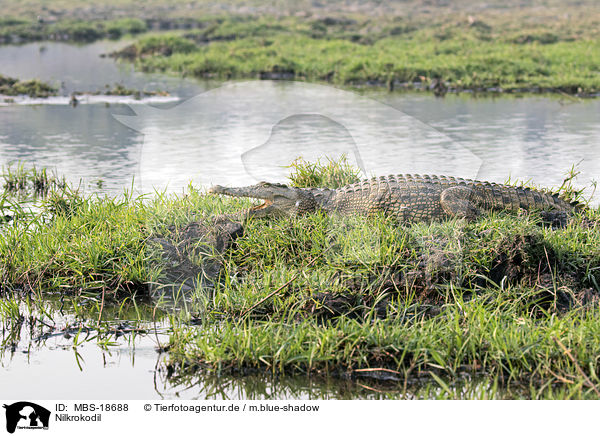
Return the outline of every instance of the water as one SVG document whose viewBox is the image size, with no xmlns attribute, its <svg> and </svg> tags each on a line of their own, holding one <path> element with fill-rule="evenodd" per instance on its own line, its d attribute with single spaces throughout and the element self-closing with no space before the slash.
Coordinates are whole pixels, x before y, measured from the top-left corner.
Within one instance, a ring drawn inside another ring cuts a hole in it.
<svg viewBox="0 0 600 436">
<path fill-rule="evenodd" d="M 581 187 L 588 186 L 593 180 L 600 181 L 600 100 L 575 100 L 567 98 L 530 97 L 516 98 L 474 99 L 467 97 L 451 96 L 442 100 L 431 99 L 426 96 L 412 96 L 406 100 L 401 97 L 387 98 L 389 103 L 443 132 L 465 146 L 480 158 L 482 163 L 478 178 L 500 182 L 505 181 L 508 176 L 522 180 L 531 180 L 538 186 L 554 187 L 559 186 L 570 168 L 575 165 L 581 173 L 576 184 Z M 597 195 L 594 202 L 598 204 L 600 200 Z"/>
<path fill-rule="evenodd" d="M 142 90 L 166 90 L 183 103 L 122 101 L 108 104 L 83 104 L 73 108 L 63 104 L 41 105 L 13 105 L 0 107 L 0 164 L 18 161 L 54 169 L 76 183 L 82 180 L 87 189 L 116 194 L 133 185 L 137 192 L 151 192 L 156 189 L 180 192 L 192 181 L 197 185 L 207 186 L 215 183 L 234 185 L 253 183 L 259 180 L 285 181 L 286 165 L 299 155 L 309 159 L 345 154 L 369 176 L 393 173 L 425 173 L 453 175 L 502 182 L 509 178 L 531 181 L 538 186 L 558 187 L 571 166 L 579 163 L 577 186 L 588 186 L 600 173 L 600 101 L 540 97 L 481 99 L 451 95 L 441 100 L 429 95 L 373 93 L 361 95 L 328 87 L 299 83 L 243 82 L 218 88 L 215 84 L 133 72 L 130 65 L 118 63 L 98 55 L 115 50 L 126 43 L 101 42 L 85 46 L 50 43 L 0 47 L 0 74 L 29 78 L 36 77 L 62 85 L 62 95 L 68 95 L 72 90 L 99 91 L 106 84 L 119 83 Z"/>
<path fill-rule="evenodd" d="M 139 152 L 144 136 L 129 129 L 114 119 L 113 114 L 132 114 L 129 104 L 133 106 L 162 100 L 155 99 L 136 101 L 130 97 L 99 96 L 93 97 L 80 97 L 81 104 L 74 108 L 67 104 L 72 92 L 101 92 L 107 85 L 111 87 L 118 83 L 129 89 L 144 91 L 168 91 L 171 96 L 163 106 L 174 104 L 172 100 L 190 97 L 206 89 L 206 85 L 161 75 L 148 75 L 134 72 L 129 64 L 115 63 L 113 59 L 99 56 L 120 49 L 127 42 L 109 42 L 104 41 L 82 46 L 57 43 L 36 43 L 19 46 L 0 46 L 0 74 L 25 80 L 38 78 L 60 88 L 59 96 L 46 100 L 42 106 L 38 104 L 1 106 L 4 99 L 0 99 L 0 164 L 7 165 L 16 160 L 40 167 L 44 166 L 66 175 L 70 181 L 77 183 L 81 180 L 88 189 L 112 193 L 122 193 L 124 187 L 130 186 L 139 166 Z M 99 104 L 84 104 L 91 99 Z M 101 180 L 102 189 L 96 188 Z"/>
<path fill-rule="evenodd" d="M 170 90 L 174 95 L 187 96 L 193 95 L 206 87 L 196 83 L 162 75 L 136 73 L 131 64 L 115 63 L 111 57 L 101 57 L 122 48 L 132 42 L 124 40 L 115 42 L 109 41 L 101 41 L 90 44 L 80 45 L 46 42 L 11 46 L 7 45 L 0 46 L 0 74 L 25 80 L 32 79 L 39 79 L 60 88 L 61 94 L 68 95 L 73 91 L 88 92 L 102 91 L 106 85 L 112 86 L 118 83 L 128 88 L 133 88 L 143 91 Z"/>
<path fill-rule="evenodd" d="M 394 173 L 440 173 L 503 182 L 510 176 L 544 186 L 558 187 L 573 164 L 579 164 L 577 186 L 588 186 L 600 173 L 600 100 L 586 101 L 541 97 L 481 99 L 451 95 L 441 100 L 429 95 L 373 93 L 362 95 L 323 86 L 297 83 L 243 82 L 226 86 L 134 72 L 131 67 L 99 55 L 117 49 L 125 43 L 101 42 L 84 46 L 49 43 L 0 47 L 0 74 L 26 79 L 39 78 L 60 86 L 62 95 L 46 104 L 30 101 L 0 106 L 0 165 L 18 161 L 49 168 L 77 183 L 81 180 L 85 190 L 119 194 L 131 186 L 140 193 L 156 189 L 181 192 L 191 180 L 200 185 L 253 183 L 260 179 L 285 180 L 286 165 L 300 155 L 308 159 L 345 154 L 368 175 Z M 340 398 L 372 395 L 349 382 L 311 381 L 304 378 L 270 380 L 261 376 L 239 379 L 202 377 L 192 380 L 170 380 L 164 374 L 164 355 L 157 354 L 155 335 L 124 335 L 106 350 L 89 341 L 73 350 L 73 340 L 58 335 L 41 342 L 22 331 L 12 351 L 4 347 L 1 357 L 0 384 L 5 397 L 39 398 Z M 89 101 L 74 108 L 66 104 L 72 91 L 96 92 L 116 83 L 141 90 L 165 90 L 183 103 L 121 99 Z M 25 327 L 14 326 L 2 329 L 3 342 Z M 160 337 L 166 340 L 168 332 L 162 330 Z"/>
<path fill-rule="evenodd" d="M 24 318 L 19 321 L 12 319 L 0 320 L 0 375 L 1 397 L 9 399 L 64 399 L 73 400 L 94 399 L 105 400 L 126 399 L 130 400 L 155 399 L 265 400 L 274 399 L 302 400 L 335 399 L 413 399 L 444 394 L 442 388 L 437 386 L 424 392 L 424 381 L 415 380 L 402 389 L 374 378 L 369 374 L 356 380 L 310 376 L 275 376 L 268 371 L 239 376 L 217 374 L 198 370 L 180 374 L 170 374 L 167 355 L 156 350 L 169 342 L 169 323 L 159 313 L 157 322 L 149 322 L 154 307 L 138 305 L 136 309 L 117 313 L 114 307 L 107 307 L 106 320 L 100 328 L 86 326 L 85 314 L 70 310 L 57 310 L 59 302 L 51 299 L 42 303 L 44 311 L 20 300 L 19 309 Z M 463 377 L 450 385 L 458 398 L 484 397 L 491 390 L 487 379 Z M 66 298 L 65 308 L 72 305 Z M 131 329 L 148 331 L 133 333 Z"/>
<path fill-rule="evenodd" d="M 156 350 L 169 342 L 170 325 L 158 310 L 158 322 L 150 322 L 155 307 L 142 304 L 133 309 L 118 312 L 115 307 L 107 307 L 104 318 L 112 320 L 97 328 L 94 322 L 85 322 L 86 314 L 68 309 L 73 304 L 68 298 L 62 309 L 58 309 L 60 302 L 51 298 L 43 303 L 44 311 L 37 307 L 37 303 L 27 305 L 24 300 L 17 300 L 23 320 L 17 321 L 13 318 L 0 320 L 0 382 L 2 398 L 59 399 L 279 399 L 378 398 L 382 396 L 347 380 L 303 377 L 274 377 L 268 373 L 241 377 L 217 375 L 198 371 L 185 375 L 169 376 L 167 355 Z M 369 385 L 378 385 L 375 380 L 362 381 Z M 78 299 L 75 304 L 83 305 Z"/>
<path fill-rule="evenodd" d="M 161 394 L 167 397 L 175 397 L 175 391 L 160 380 L 155 385 L 155 369 L 161 357 L 155 350 L 156 345 L 153 336 L 140 335 L 136 339 L 122 340 L 105 350 L 93 343 L 86 343 L 73 350 L 72 341 L 60 335 L 40 344 L 33 344 L 30 348 L 27 341 L 23 338 L 14 353 L 5 350 L 0 359 L 0 376 L 3 398 L 28 398 L 51 399 L 55 398 L 74 399 L 103 399 L 126 398 L 136 399 L 159 398 Z M 163 343 L 169 340 L 162 335 Z"/>
</svg>

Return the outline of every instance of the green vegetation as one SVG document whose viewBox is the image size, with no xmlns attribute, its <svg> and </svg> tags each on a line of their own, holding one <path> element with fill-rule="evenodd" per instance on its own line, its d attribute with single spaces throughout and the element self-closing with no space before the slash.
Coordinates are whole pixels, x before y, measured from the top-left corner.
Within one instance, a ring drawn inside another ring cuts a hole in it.
<svg viewBox="0 0 600 436">
<path fill-rule="evenodd" d="M 30 80 L 20 81 L 17 79 L 0 75 L 0 95 L 14 96 L 21 95 L 27 95 L 31 97 L 40 97 L 45 98 L 49 96 L 57 94 L 57 89 L 46 83 L 36 80 Z"/>
<path fill-rule="evenodd" d="M 171 338 L 171 371 L 190 375 L 199 370 L 228 374 L 269 371 L 275 374 L 324 374 L 351 377 L 373 377 L 377 383 L 386 378 L 390 395 L 404 395 L 414 379 L 426 377 L 441 388 L 440 397 L 461 398 L 463 394 L 452 386 L 482 376 L 489 381 L 480 395 L 496 398 L 597 398 L 599 343 L 597 339 L 600 266 L 598 212 L 592 213 L 593 225 L 582 218 L 563 229 L 542 228 L 537 217 L 494 215 L 473 223 L 451 222 L 400 227 L 382 218 L 368 221 L 313 216 L 291 220 L 250 222 L 245 234 L 226 260 L 223 285 L 217 287 L 199 318 L 208 326 L 220 319 L 219 329 L 176 328 Z"/>
<path fill-rule="evenodd" d="M 342 156 L 340 160 L 334 160 L 327 158 L 325 165 L 319 161 L 315 163 L 308 162 L 301 158 L 296 159 L 289 167 L 291 171 L 288 177 L 292 186 L 301 187 L 321 187 L 338 188 L 342 186 L 360 181 L 360 171 L 348 163 L 346 156 Z"/>
<path fill-rule="evenodd" d="M 59 94 L 58 90 L 49 84 L 36 79 L 20 81 L 20 80 L 0 75 L 0 95 L 11 96 L 25 95 L 34 98 L 45 98 Z M 159 95 L 164 96 L 170 95 L 164 91 L 142 91 L 126 87 L 116 82 L 112 87 L 108 84 L 100 91 L 93 93 L 97 95 L 135 96 L 138 100 L 144 97 Z M 3 101 L 13 103 L 15 99 L 5 98 Z M 82 92 L 74 92 L 76 96 L 86 94 Z M 9 171 L 4 177 L 9 175 L 13 176 L 15 174 Z"/>
<path fill-rule="evenodd" d="M 106 84 L 103 90 L 93 93 L 96 95 L 104 95 L 127 96 L 134 96 L 137 100 L 145 97 L 158 95 L 165 96 L 170 95 L 164 91 L 142 91 L 135 89 L 125 87 L 123 84 L 117 83 L 112 86 Z M 76 93 L 76 95 L 80 95 L 84 93 Z"/>
<path fill-rule="evenodd" d="M 76 19 L 69 19 L 47 22 L 34 20 L 6 18 L 0 20 L 0 43 L 20 43 L 33 41 L 48 40 L 64 41 L 82 43 L 89 43 L 104 38 L 117 39 L 125 35 L 135 35 L 147 31 L 147 22 L 134 18 L 130 18 L 104 21 L 96 20 L 91 21 Z"/>
<path fill-rule="evenodd" d="M 15 166 L 10 166 L 3 168 L 3 172 L 1 176 L 4 182 L 3 188 L 6 194 L 15 194 L 18 196 L 36 196 L 48 194 L 51 188 L 55 188 L 66 189 L 67 183 L 64 178 L 61 178 L 55 175 L 49 174 L 46 168 L 38 170 L 35 166 L 27 170 L 21 163 Z"/>
<path fill-rule="evenodd" d="M 475 28 L 465 27 L 458 23 L 440 35 L 427 28 L 397 35 L 367 34 L 374 41 L 370 43 L 341 35 L 319 38 L 306 33 L 293 34 L 287 29 L 274 36 L 272 29 L 260 36 L 241 34 L 231 40 L 216 39 L 209 43 L 202 43 L 193 49 L 184 43 L 184 37 L 169 36 L 151 36 L 152 45 L 161 45 L 156 38 L 164 38 L 164 46 L 174 45 L 172 50 L 164 47 L 157 54 L 143 54 L 148 41 L 144 38 L 123 52 L 127 54 L 138 53 L 137 64 L 144 71 L 160 71 L 201 78 L 291 78 L 355 86 L 369 85 L 421 89 L 441 87 L 445 90 L 550 91 L 559 91 L 571 94 L 592 94 L 600 91 L 600 44 L 598 39 L 563 40 L 550 43 L 540 43 L 534 39 L 529 42 L 515 42 L 515 36 L 510 34 L 502 38 L 491 37 Z M 196 40 L 197 34 L 193 33 L 186 36 Z M 185 45 L 185 53 L 177 49 Z"/>
<path fill-rule="evenodd" d="M 407 395 L 448 398 L 597 398 L 600 384 L 598 303 L 600 296 L 600 210 L 589 210 L 558 230 L 542 225 L 537 215 L 492 214 L 474 222 L 454 221 L 399 226 L 382 216 L 366 220 L 315 215 L 291 219 L 249 221 L 231 251 L 217 256 L 222 265 L 220 278 L 212 289 L 199 289 L 186 300 L 187 310 L 170 317 L 167 372 L 178 384 L 201 376 L 246 374 L 267 371 L 275 375 L 309 375 L 323 377 L 348 377 L 359 386 L 374 387 L 388 397 Z M 52 187 L 34 211 L 10 202 L 13 190 L 3 193 L 3 210 L 14 218 L 1 225 L 0 252 L 3 302 L 0 311 L 8 318 L 20 311 L 8 298 L 23 289 L 43 298 L 57 293 L 85 299 L 91 320 L 125 301 L 144 303 L 149 285 L 160 277 L 160 252 L 150 238 L 197 221 L 208 225 L 214 216 L 237 211 L 251 204 L 249 200 L 208 196 L 192 188 L 184 197 L 158 195 L 153 198 L 85 196 L 63 185 L 50 183 Z M 356 173 L 343 161 L 318 165 L 298 160 L 293 165 L 293 184 L 324 185 L 354 179 Z M 21 169 L 5 176 L 6 187 L 41 178 Z M 582 195 L 565 184 L 561 190 L 575 197 Z"/>
<path fill-rule="evenodd" d="M 0 354 L 15 347 L 25 326 L 42 339 L 58 332 L 71 335 L 73 348 L 87 340 L 109 348 L 119 335 L 147 334 L 154 319 L 169 325 L 170 341 L 159 349 L 167 352 L 164 375 L 184 386 L 200 381 L 221 388 L 223 378 L 266 373 L 273 377 L 312 377 L 324 384 L 337 377 L 350 385 L 350 396 L 438 398 L 600 398 L 600 210 L 588 208 L 563 228 L 551 229 L 536 214 L 491 214 L 471 223 L 460 220 L 399 226 L 382 216 L 369 219 L 315 216 L 249 222 L 228 253 L 207 255 L 222 268 L 214 286 L 170 302 L 150 299 L 150 285 L 161 281 L 164 255 L 155 240 L 196 222 L 209 227 L 217 215 L 233 213 L 251 205 L 250 200 L 209 196 L 191 187 L 185 196 L 114 197 L 84 194 L 48 171 L 17 166 L 4 170 L 0 207 L 0 314 L 3 330 Z M 95 6 L 84 0 L 8 2 L 0 19 L 0 43 L 52 40 L 84 43 L 153 31 L 170 31 L 142 36 L 115 56 L 134 62 L 140 69 L 200 78 L 249 78 L 310 80 L 349 86 L 384 86 L 390 89 L 431 89 L 440 94 L 452 90 L 552 91 L 585 96 L 600 93 L 600 12 L 595 1 L 534 0 L 528 7 L 514 8 L 523 2 L 492 0 L 485 9 L 473 9 L 467 0 L 440 5 L 420 1 L 360 3 L 350 12 L 342 7 L 347 2 L 270 2 L 251 0 L 230 3 L 226 12 L 203 0 L 190 9 L 188 2 L 112 0 Z M 314 163 L 297 160 L 290 165 L 293 186 L 338 186 L 355 181 L 358 173 L 343 160 Z M 0 94 L 46 96 L 57 92 L 47 84 L 0 77 Z M 572 200 L 582 200 L 582 192 L 573 189 L 569 179 L 558 191 Z M 118 85 L 107 92 L 121 95 L 132 92 Z M 201 267 L 206 259 L 196 257 L 189 260 Z"/>
<path fill-rule="evenodd" d="M 106 22 L 105 25 L 106 32 L 111 39 L 117 39 L 126 34 L 130 34 L 133 35 L 145 32 L 147 31 L 147 26 L 145 22 L 139 19 L 131 18 L 122 19 Z"/>
<path fill-rule="evenodd" d="M 150 280 L 152 276 L 146 269 L 143 246 L 144 239 L 140 227 L 139 218 L 134 212 L 133 207 L 117 200 L 106 200 L 92 205 L 91 199 L 81 199 L 74 192 L 65 191 L 60 193 L 53 192 L 45 202 L 41 212 L 33 215 L 25 225 L 19 215 L 15 215 L 11 225 L 5 226 L 0 244 L 2 264 L 1 271 L 4 284 L 15 289 L 25 289 L 38 292 L 45 291 L 59 291 L 74 294 L 85 292 L 95 295 L 106 292 L 132 295 L 141 284 Z"/>
<path fill-rule="evenodd" d="M 165 7 L 159 1 L 146 3 L 142 8 L 125 0 L 115 1 L 101 7 L 82 8 L 78 2 L 64 2 L 49 9 L 34 1 L 24 5 L 9 1 L 6 18 L 0 19 L 0 42 L 17 42 L 46 39 L 64 41 L 89 42 L 102 38 L 118 38 L 127 34 L 140 34 L 149 30 L 177 30 L 173 33 L 150 34 L 115 55 L 134 61 L 143 71 L 163 71 L 184 76 L 225 80 L 239 78 L 288 79 L 328 82 L 346 86 L 379 86 L 394 89 L 432 90 L 439 95 L 449 91 L 516 92 L 556 92 L 587 96 L 600 94 L 600 11 L 596 2 L 537 0 L 526 6 L 517 1 L 492 1 L 483 9 L 473 8 L 469 0 L 436 5 L 416 0 L 382 5 L 374 2 L 351 12 L 338 1 L 326 2 L 322 5 L 312 5 L 307 2 L 278 2 L 277 6 L 268 5 L 264 1 L 234 2 L 228 12 L 212 13 L 212 4 L 202 1 L 195 3 L 194 8 L 180 2 Z M 248 3 L 254 6 L 256 13 L 249 13 L 245 7 Z M 142 19 L 116 18 L 141 15 Z M 36 10 L 40 20 L 31 18 Z"/>
<path fill-rule="evenodd" d="M 284 371 L 361 377 L 364 384 L 372 384 L 362 378 L 369 375 L 374 379 L 391 379 L 387 389 L 397 396 L 405 395 L 412 380 L 428 378 L 443 390 L 442 398 L 536 398 L 598 398 L 593 385 L 598 383 L 596 358 L 600 350 L 598 343 L 598 311 L 560 318 L 548 316 L 546 321 L 537 322 L 500 306 L 466 303 L 457 300 L 437 318 L 408 320 L 403 317 L 380 319 L 352 320 L 345 318 L 323 325 L 309 321 L 276 324 L 267 322 L 225 323 L 216 333 L 205 330 L 177 331 L 171 338 L 177 348 L 171 350 L 178 360 L 197 363 L 191 369 L 205 368 L 210 361 L 212 369 L 224 372 L 249 366 L 276 373 Z M 453 387 L 479 375 L 487 378 L 479 393 L 471 392 L 469 397 Z M 560 343 L 572 351 L 565 354 Z"/>
<path fill-rule="evenodd" d="M 169 56 L 180 53 L 185 54 L 195 51 L 197 47 L 193 42 L 179 36 L 170 34 L 152 35 L 141 39 L 135 44 L 129 46 L 115 54 L 114 52 L 113 56 L 132 60 L 138 58 L 150 56 Z"/>
<path fill-rule="evenodd" d="M 129 196 L 116 198 L 102 197 L 93 194 L 85 195 L 58 177 L 49 175 L 46 170 L 26 169 L 20 164 L 3 170 L 4 191 L 0 200 L 0 211 L 9 218 L 0 224 L 0 274 L 4 290 L 25 290 L 38 293 L 53 292 L 75 295 L 114 297 L 119 300 L 136 295 L 148 296 L 148 283 L 155 281 L 159 271 L 152 268 L 155 252 L 147 247 L 147 241 L 150 236 L 161 232 L 170 225 L 181 225 L 197 218 L 198 210 L 205 217 L 226 212 L 218 199 L 205 196 L 194 190 L 187 199 L 158 197 L 149 202 L 143 197 L 133 198 Z"/>
</svg>

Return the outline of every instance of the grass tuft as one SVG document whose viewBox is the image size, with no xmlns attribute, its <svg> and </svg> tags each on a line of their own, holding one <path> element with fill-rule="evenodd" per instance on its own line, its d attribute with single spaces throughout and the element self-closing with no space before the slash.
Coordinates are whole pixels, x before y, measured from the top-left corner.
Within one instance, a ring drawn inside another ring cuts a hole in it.
<svg viewBox="0 0 600 436">
<path fill-rule="evenodd" d="M 308 162 L 300 157 L 295 160 L 287 167 L 291 169 L 290 175 L 288 177 L 293 187 L 310 187 L 337 188 L 360 181 L 360 171 L 347 162 L 347 156 L 343 156 L 338 160 L 333 160 L 326 157 L 326 163 L 322 164 L 320 160 L 314 163 Z"/>
</svg>

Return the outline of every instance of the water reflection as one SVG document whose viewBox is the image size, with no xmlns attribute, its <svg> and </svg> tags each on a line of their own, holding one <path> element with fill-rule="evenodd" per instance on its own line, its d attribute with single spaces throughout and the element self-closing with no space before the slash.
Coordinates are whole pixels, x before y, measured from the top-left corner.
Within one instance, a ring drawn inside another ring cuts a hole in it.
<svg viewBox="0 0 600 436">
<path fill-rule="evenodd" d="M 74 109 L 67 105 L 50 107 L 42 106 L 14 106 L 0 108 L 0 162 L 5 165 L 11 162 L 20 161 L 40 167 L 49 167 L 66 176 L 68 180 L 77 184 L 81 178 L 90 184 L 101 179 L 104 183 L 104 189 L 108 192 L 122 192 L 124 187 L 129 186 L 138 168 L 140 149 L 143 139 L 139 133 L 127 128 L 113 118 L 112 113 L 131 113 L 127 106 L 114 106 L 110 110 L 101 105 L 82 105 Z"/>
<path fill-rule="evenodd" d="M 257 82 L 235 84 L 205 92 L 216 85 L 163 76 L 135 73 L 128 64 L 118 64 L 99 55 L 117 49 L 124 42 L 98 42 L 84 47 L 50 42 L 0 47 L 0 73 L 25 78 L 37 77 L 59 84 L 64 95 L 73 90 L 95 91 L 116 82 L 142 90 L 164 90 L 187 101 L 181 104 L 146 105 L 94 104 L 74 108 L 58 105 L 23 107 L 12 106 L 0 107 L 0 164 L 20 159 L 32 164 L 54 168 L 76 183 L 81 177 L 92 189 L 115 194 L 130 186 L 135 177 L 138 190 L 151 193 L 154 188 L 180 192 L 192 179 L 199 184 L 243 184 L 261 179 L 285 180 L 284 166 L 303 153 L 310 158 L 345 153 L 365 170 L 366 175 L 405 172 L 443 173 L 503 182 L 510 176 L 547 186 L 559 186 L 567 170 L 580 161 L 578 186 L 588 185 L 600 172 L 600 100 L 579 101 L 540 97 L 484 99 L 450 95 L 443 99 L 417 94 L 369 94 L 369 99 L 333 88 L 309 84 Z M 139 115 L 125 120 L 131 129 L 116 121 L 113 116 Z M 102 188 L 97 188 L 95 182 L 103 179 Z"/>
<path fill-rule="evenodd" d="M 98 324 L 94 321 L 98 317 L 90 315 L 98 309 L 98 301 L 89 298 L 65 299 L 46 297 L 42 303 L 24 298 L 4 296 L 0 303 L 4 306 L 0 334 L 0 383 L 3 395 L 7 398 L 21 397 L 78 399 L 87 398 L 109 399 L 116 398 L 136 398 L 140 399 L 157 397 L 153 382 L 154 370 L 162 356 L 155 351 L 158 344 L 168 342 L 167 326 L 162 315 L 155 313 L 153 307 L 142 304 L 125 303 L 119 306 L 105 305 L 103 318 L 111 320 Z M 21 316 L 9 316 L 5 305 L 14 305 L 13 313 Z M 151 322 L 154 314 L 158 322 Z"/>
<path fill-rule="evenodd" d="M 178 398 L 217 400 L 306 400 L 359 399 L 371 400 L 378 399 L 508 399 L 529 398 L 528 386 L 516 384 L 502 386 L 499 382 L 494 382 L 482 375 L 462 374 L 453 379 L 440 378 L 446 386 L 443 387 L 427 373 L 421 377 L 412 375 L 406 384 L 403 379 L 393 383 L 382 381 L 369 377 L 359 378 L 327 377 L 316 375 L 290 376 L 274 375 L 268 371 L 257 371 L 253 373 L 235 376 L 231 375 L 221 375 L 201 370 L 190 371 L 186 374 L 173 374 L 165 367 L 160 367 L 159 372 L 160 381 L 158 385 L 168 387 L 170 393 Z"/>
<path fill-rule="evenodd" d="M 567 171 L 576 163 L 581 173 L 577 181 L 578 186 L 585 187 L 598 178 L 600 171 L 600 100 L 579 100 L 541 97 L 478 99 L 461 96 L 448 96 L 442 100 L 435 100 L 426 96 L 384 96 L 386 102 L 427 123 L 462 144 L 483 160 L 478 177 L 482 179 L 503 182 L 510 175 L 513 179 L 530 180 L 541 186 L 559 187 Z M 599 202 L 597 195 L 595 203 Z"/>
<path fill-rule="evenodd" d="M 200 372 L 192 376 L 166 376 L 166 369 L 161 368 L 161 379 L 182 394 L 195 399 L 220 400 L 237 400 L 241 399 L 258 400 L 275 400 L 279 399 L 298 400 L 359 399 L 380 399 L 388 397 L 399 396 L 399 392 L 373 382 L 369 383 L 378 387 L 373 388 L 349 379 L 318 377 L 320 376 L 275 376 L 266 372 L 241 376 L 225 376 L 208 373 Z"/>
<path fill-rule="evenodd" d="M 102 91 L 106 85 L 112 86 L 117 83 L 141 91 L 167 91 L 185 98 L 194 95 L 206 88 L 200 83 L 157 74 L 146 74 L 135 72 L 132 64 L 117 62 L 105 55 L 123 47 L 132 41 L 98 41 L 91 44 L 81 45 L 51 42 L 33 43 L 21 45 L 0 45 L 0 74 L 21 79 L 38 79 L 47 82 L 60 89 L 60 95 L 70 95 L 73 91 L 86 92 L 95 92 Z"/>
</svg>

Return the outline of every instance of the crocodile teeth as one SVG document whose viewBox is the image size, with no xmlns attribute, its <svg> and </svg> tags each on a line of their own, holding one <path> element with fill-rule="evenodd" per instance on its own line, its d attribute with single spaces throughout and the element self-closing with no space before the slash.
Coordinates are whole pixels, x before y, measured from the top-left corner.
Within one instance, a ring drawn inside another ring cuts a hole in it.
<svg viewBox="0 0 600 436">
<path fill-rule="evenodd" d="M 258 210 L 263 209 L 267 207 L 272 204 L 272 201 L 268 200 L 265 200 L 264 203 L 261 204 L 253 207 L 251 210 Z"/>
</svg>

